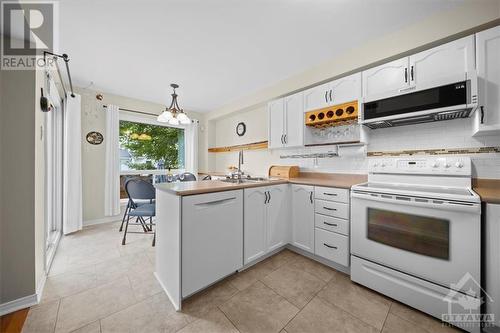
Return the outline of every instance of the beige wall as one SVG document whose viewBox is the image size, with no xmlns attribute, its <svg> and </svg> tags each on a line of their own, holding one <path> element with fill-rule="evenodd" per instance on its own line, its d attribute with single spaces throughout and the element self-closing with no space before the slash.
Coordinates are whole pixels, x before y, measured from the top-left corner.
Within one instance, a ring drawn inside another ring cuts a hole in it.
<svg viewBox="0 0 500 333">
<path fill-rule="evenodd" d="M 91 131 L 97 131 L 103 134 L 106 140 L 105 125 L 105 112 L 102 107 L 102 105 L 112 104 L 124 108 L 158 114 L 165 109 L 165 105 L 159 104 L 101 92 L 105 98 L 99 102 L 95 97 L 97 92 L 93 90 L 80 88 L 75 88 L 75 91 L 82 96 L 82 157 L 83 203 L 83 216 L 84 224 L 93 223 L 97 223 L 108 220 L 104 215 L 104 183 L 105 175 L 104 171 L 105 163 L 105 145 L 91 145 L 86 142 L 86 134 Z M 192 112 L 187 112 L 189 116 L 195 119 L 200 119 L 203 125 L 203 119 L 202 115 Z M 199 140 L 201 142 L 203 138 L 203 134 L 200 131 Z"/>
<path fill-rule="evenodd" d="M 0 303 L 6 302 L 34 294 L 36 285 L 35 274 L 35 168 L 35 139 L 36 135 L 35 126 L 35 71 L 3 71 L 1 77 L 1 102 L 0 143 L 3 157 L 1 161 L 2 181 L 0 188 L 2 201 L 0 216 L 1 223 L 0 242 L 2 257 L 0 271 L 2 276 L 1 281 L 2 296 Z"/>
<path fill-rule="evenodd" d="M 335 58 L 311 69 L 225 106 L 206 115 L 208 133 L 204 133 L 209 147 L 223 146 L 267 140 L 267 122 L 266 103 L 270 100 L 347 73 L 363 69 L 375 64 L 420 50 L 425 46 L 436 45 L 436 41 L 446 41 L 478 31 L 490 26 L 500 24 L 500 1 L 470 1 L 451 11 L 434 16 L 390 35 L 381 37 L 357 48 L 340 54 Z M 472 138 L 472 118 L 439 123 L 403 127 L 399 128 L 368 131 L 368 146 L 357 153 L 341 151 L 342 157 L 319 160 L 317 167 L 311 159 L 281 159 L 281 155 L 312 153 L 331 150 L 333 147 L 307 148 L 251 151 L 245 152 L 245 164 L 243 169 L 251 174 L 266 175 L 269 166 L 274 164 L 297 165 L 308 171 L 365 173 L 367 169 L 367 161 L 364 150 L 374 151 L 383 150 L 470 147 L 478 147 L 498 145 L 500 137 Z M 475 176 L 489 178 L 500 178 L 500 159 L 497 154 L 476 154 L 473 158 Z M 204 160 L 207 171 L 225 172 L 229 166 L 237 163 L 237 153 L 208 153 L 205 149 L 199 159 Z M 236 124 L 240 121 L 247 123 L 248 134 L 243 138 L 238 138 L 234 131 Z M 446 126 L 448 136 L 443 136 L 443 130 Z M 408 140 L 408 133 L 411 133 L 412 140 Z"/>
</svg>

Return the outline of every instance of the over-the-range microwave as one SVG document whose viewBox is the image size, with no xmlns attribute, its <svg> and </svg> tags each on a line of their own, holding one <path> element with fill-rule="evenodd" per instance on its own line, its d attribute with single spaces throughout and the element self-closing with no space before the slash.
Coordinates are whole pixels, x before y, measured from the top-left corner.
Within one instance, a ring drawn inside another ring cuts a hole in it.
<svg viewBox="0 0 500 333">
<path fill-rule="evenodd" d="M 459 118 L 465 118 L 470 116 L 475 110 L 477 106 L 477 80 L 470 79 L 464 81 L 409 93 L 405 94 L 369 102 L 363 103 L 363 115 L 362 124 L 373 129 L 378 128 L 398 126 Z"/>
</svg>

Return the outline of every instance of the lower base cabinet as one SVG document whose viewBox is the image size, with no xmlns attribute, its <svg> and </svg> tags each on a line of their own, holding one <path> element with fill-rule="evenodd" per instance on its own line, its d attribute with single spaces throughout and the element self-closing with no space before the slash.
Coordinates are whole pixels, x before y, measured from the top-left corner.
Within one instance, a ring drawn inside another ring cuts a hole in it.
<svg viewBox="0 0 500 333">
<path fill-rule="evenodd" d="M 292 245 L 293 245 L 307 252 L 314 253 L 314 187 L 305 185 L 291 185 L 292 205 L 291 212 L 292 210 Z"/>
<path fill-rule="evenodd" d="M 317 228 L 316 227 L 315 232 L 315 254 L 319 256 L 335 262 L 340 264 L 344 266 L 349 266 L 349 241 L 348 237 L 343 235 Z"/>
</svg>

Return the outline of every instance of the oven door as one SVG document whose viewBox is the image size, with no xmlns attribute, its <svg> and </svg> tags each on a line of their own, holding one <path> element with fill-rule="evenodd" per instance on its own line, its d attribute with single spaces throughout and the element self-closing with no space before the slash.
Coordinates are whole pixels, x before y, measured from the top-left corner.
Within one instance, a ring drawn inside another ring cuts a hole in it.
<svg viewBox="0 0 500 333">
<path fill-rule="evenodd" d="M 398 195 L 352 191 L 351 196 L 351 254 L 452 289 L 451 284 L 456 284 L 469 272 L 476 281 L 480 281 L 480 204 L 449 201 Z M 461 290 L 460 285 L 456 289 Z"/>
</svg>

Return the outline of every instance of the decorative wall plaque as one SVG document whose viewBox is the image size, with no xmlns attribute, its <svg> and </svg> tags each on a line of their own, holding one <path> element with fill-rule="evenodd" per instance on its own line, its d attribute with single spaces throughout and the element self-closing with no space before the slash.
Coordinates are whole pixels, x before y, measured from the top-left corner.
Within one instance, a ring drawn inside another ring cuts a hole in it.
<svg viewBox="0 0 500 333">
<path fill-rule="evenodd" d="M 103 136 L 101 133 L 94 131 L 87 133 L 86 138 L 87 142 L 94 145 L 100 145 L 103 141 Z"/>
</svg>

